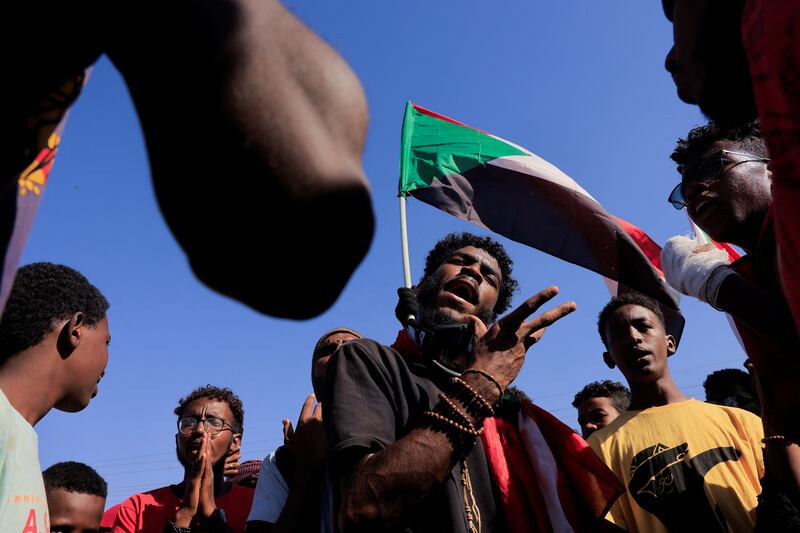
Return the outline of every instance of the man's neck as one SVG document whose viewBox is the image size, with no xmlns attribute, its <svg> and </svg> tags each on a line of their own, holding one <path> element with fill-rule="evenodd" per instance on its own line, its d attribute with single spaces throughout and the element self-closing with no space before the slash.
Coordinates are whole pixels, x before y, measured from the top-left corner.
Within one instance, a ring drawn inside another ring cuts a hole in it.
<svg viewBox="0 0 800 533">
<path fill-rule="evenodd" d="M 8 359 L 0 368 L 0 387 L 10 403 L 31 426 L 35 426 L 58 402 L 61 396 L 58 386 L 58 377 L 53 375 L 46 363 L 49 356 L 34 347 Z"/>
<path fill-rule="evenodd" d="M 631 402 L 628 410 L 639 410 L 681 402 L 689 399 L 689 397 L 683 394 L 674 382 L 670 374 L 667 374 L 655 382 L 647 383 L 629 383 L 631 391 Z"/>
<path fill-rule="evenodd" d="M 742 236 L 735 244 L 743 249 L 748 255 L 756 251 L 761 235 L 765 220 L 766 220 L 767 212 L 765 212 L 761 215 L 752 217 L 751 218 L 742 230 Z"/>
</svg>

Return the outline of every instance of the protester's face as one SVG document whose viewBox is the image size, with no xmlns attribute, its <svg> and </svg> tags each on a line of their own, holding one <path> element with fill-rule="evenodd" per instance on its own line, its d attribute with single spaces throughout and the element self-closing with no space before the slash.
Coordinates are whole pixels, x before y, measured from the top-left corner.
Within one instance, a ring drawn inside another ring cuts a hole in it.
<svg viewBox="0 0 800 533">
<path fill-rule="evenodd" d="M 340 332 L 329 336 L 322 342 L 317 350 L 314 354 L 315 358 L 312 369 L 312 384 L 318 399 L 320 399 L 321 390 L 326 378 L 328 366 L 331 358 L 341 347 L 345 343 L 359 338 L 352 333 Z"/>
<path fill-rule="evenodd" d="M 472 246 L 467 246 L 457 250 L 440 265 L 433 273 L 420 283 L 418 290 L 418 298 L 424 314 L 434 314 L 443 317 L 445 321 L 465 323 L 468 315 L 476 316 L 486 323 L 491 322 L 502 282 L 500 267 L 496 259 L 486 251 Z"/>
<path fill-rule="evenodd" d="M 104 374 L 108 359 L 108 345 L 111 339 L 107 318 L 104 318 L 93 326 L 82 326 L 82 333 L 80 342 L 66 359 L 68 366 L 67 373 L 70 379 L 64 398 L 56 405 L 57 409 L 68 412 L 76 412 L 84 409 L 97 394 L 99 383 Z"/>
<path fill-rule="evenodd" d="M 703 182 L 695 181 L 689 183 L 684 187 L 688 213 L 695 223 L 715 240 L 721 242 L 729 242 L 740 245 L 753 228 L 759 230 L 771 202 L 771 179 L 767 165 L 757 161 L 743 162 L 759 157 L 733 154 L 722 154 L 725 161 L 722 174 L 715 179 Z M 716 141 L 685 164 L 689 172 L 717 154 L 721 150 L 746 153 L 746 149 L 731 141 Z"/>
<path fill-rule="evenodd" d="M 745 122 L 757 118 L 748 65 L 740 34 L 742 0 L 727 0 L 723 3 L 709 0 L 676 0 L 664 2 L 666 11 L 672 14 L 674 45 L 666 56 L 665 66 L 672 76 L 681 99 L 689 104 L 697 104 L 708 117 L 721 124 L 733 124 Z"/>
<path fill-rule="evenodd" d="M 606 362 L 617 366 L 630 384 L 655 382 L 667 373 L 667 357 L 675 351 L 674 338 L 666 333 L 660 320 L 651 310 L 638 305 L 624 305 L 610 314 L 605 326 L 605 337 L 607 345 Z"/>
<path fill-rule="evenodd" d="M 236 426 L 232 411 L 226 402 L 208 398 L 201 398 L 188 403 L 180 417 L 192 417 L 201 420 L 211 417 L 219 418 L 225 422 L 224 429 L 215 435 L 211 435 L 210 445 L 213 465 L 217 466 L 223 461 L 226 454 L 239 446 L 241 442 L 241 434 L 235 433 L 231 426 Z M 205 427 L 202 423 L 198 423 L 192 432 L 188 436 L 178 432 L 176 436 L 177 454 L 179 460 L 184 467 L 191 465 L 199 452 Z"/>
<path fill-rule="evenodd" d="M 620 415 L 620 414 L 610 397 L 593 397 L 582 401 L 578 406 L 578 420 L 583 438 L 586 439 L 597 430 L 603 428 Z"/>
<path fill-rule="evenodd" d="M 95 495 L 67 491 L 61 488 L 54 488 L 47 491 L 47 502 L 50 515 L 50 533 L 97 533 L 99 529 L 105 505 L 105 498 Z"/>
</svg>

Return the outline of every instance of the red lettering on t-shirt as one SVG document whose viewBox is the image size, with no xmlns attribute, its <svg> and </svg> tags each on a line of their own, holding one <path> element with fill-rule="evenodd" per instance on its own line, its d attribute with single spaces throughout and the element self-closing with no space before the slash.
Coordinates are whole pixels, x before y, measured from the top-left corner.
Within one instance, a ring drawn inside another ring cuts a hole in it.
<svg viewBox="0 0 800 533">
<path fill-rule="evenodd" d="M 38 533 L 35 509 L 30 509 L 28 517 L 24 528 L 21 533 Z"/>
</svg>

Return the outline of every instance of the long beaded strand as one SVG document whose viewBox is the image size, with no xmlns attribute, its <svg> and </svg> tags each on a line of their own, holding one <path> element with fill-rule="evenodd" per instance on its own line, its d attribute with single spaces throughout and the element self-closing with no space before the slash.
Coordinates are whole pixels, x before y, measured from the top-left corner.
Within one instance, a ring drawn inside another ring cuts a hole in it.
<svg viewBox="0 0 800 533">
<path fill-rule="evenodd" d="M 467 521 L 467 526 L 470 533 L 481 533 L 481 517 L 480 510 L 475 499 L 472 487 L 466 460 L 462 459 L 460 463 L 461 471 L 461 477 L 462 491 Z"/>
</svg>

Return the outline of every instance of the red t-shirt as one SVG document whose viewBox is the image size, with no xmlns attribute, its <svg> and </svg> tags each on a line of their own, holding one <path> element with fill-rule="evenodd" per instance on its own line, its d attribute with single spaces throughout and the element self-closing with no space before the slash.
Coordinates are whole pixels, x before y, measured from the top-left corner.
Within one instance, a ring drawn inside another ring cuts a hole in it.
<svg viewBox="0 0 800 533">
<path fill-rule="evenodd" d="M 783 288 L 796 325 L 800 332 L 800 208 L 800 97 L 800 41 L 796 32 L 800 24 L 800 2 L 787 0 L 747 0 L 742 18 L 742 36 L 749 63 L 752 84 L 760 119 L 771 157 L 774 224 L 777 248 L 777 263 Z"/>
<path fill-rule="evenodd" d="M 176 497 L 170 486 L 134 495 L 119 505 L 112 533 L 132 533 L 136 532 L 153 533 L 163 533 L 164 527 L 168 522 L 174 520 L 175 514 L 182 502 L 182 498 Z M 253 499 L 254 489 L 233 484 L 226 495 L 216 498 L 216 505 L 225 512 L 228 524 L 234 533 L 244 532 L 247 518 Z"/>
</svg>

